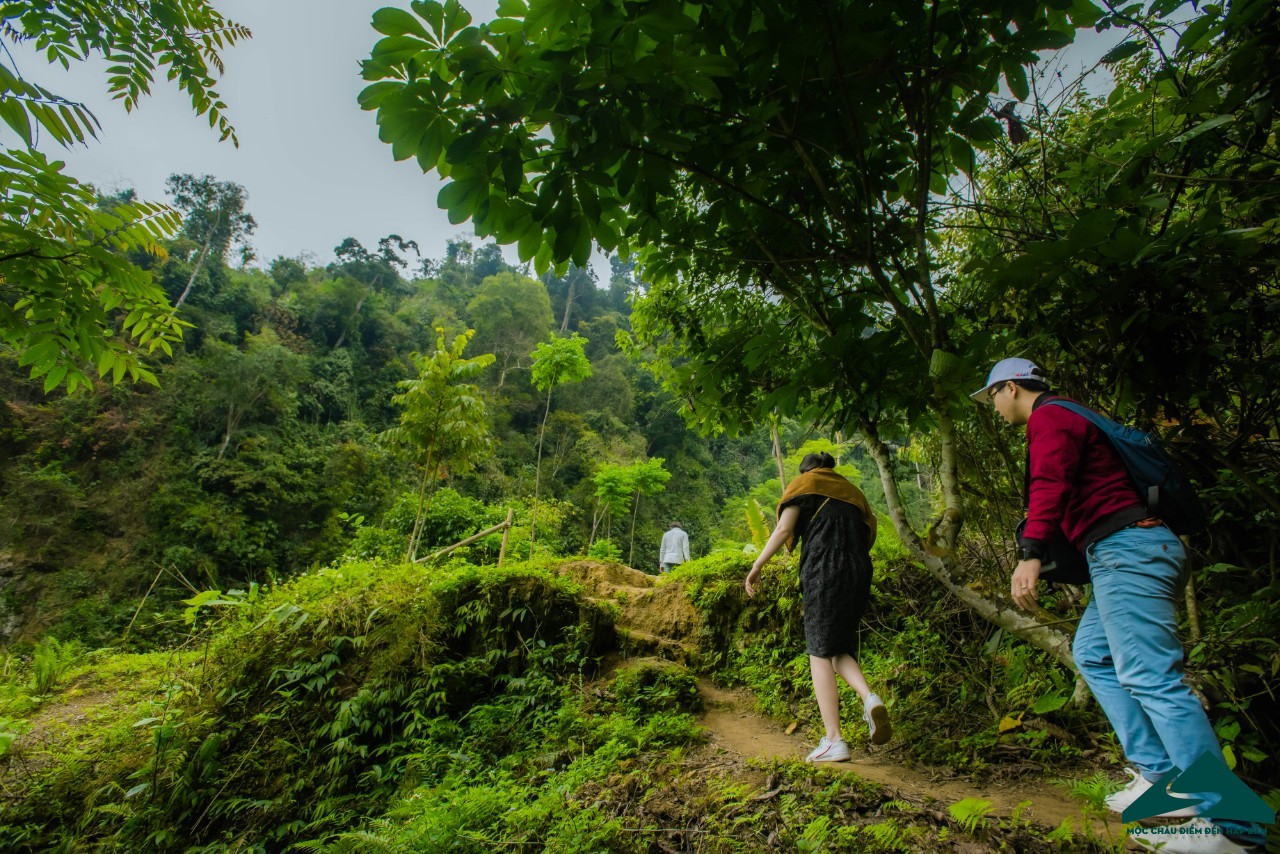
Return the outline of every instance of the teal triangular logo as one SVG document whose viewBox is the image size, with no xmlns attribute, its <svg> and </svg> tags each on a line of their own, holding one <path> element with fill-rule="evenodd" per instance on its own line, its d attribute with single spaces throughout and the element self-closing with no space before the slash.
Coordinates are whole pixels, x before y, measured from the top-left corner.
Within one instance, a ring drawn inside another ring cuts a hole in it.
<svg viewBox="0 0 1280 854">
<path fill-rule="evenodd" d="M 1276 812 L 1235 775 L 1228 768 L 1221 758 L 1206 752 L 1184 772 L 1175 767 L 1165 779 L 1172 782 L 1155 784 L 1123 811 L 1122 819 L 1126 824 L 1189 806 L 1199 806 L 1198 817 L 1231 819 L 1268 825 L 1275 821 Z"/>
<path fill-rule="evenodd" d="M 1128 823 L 1159 815 L 1189 806 L 1195 806 L 1206 802 L 1201 798 L 1177 798 L 1170 796 L 1167 792 L 1171 784 L 1161 781 L 1153 785 L 1122 812 L 1122 821 Z M 1176 780 L 1181 771 L 1176 765 L 1164 780 Z"/>
</svg>

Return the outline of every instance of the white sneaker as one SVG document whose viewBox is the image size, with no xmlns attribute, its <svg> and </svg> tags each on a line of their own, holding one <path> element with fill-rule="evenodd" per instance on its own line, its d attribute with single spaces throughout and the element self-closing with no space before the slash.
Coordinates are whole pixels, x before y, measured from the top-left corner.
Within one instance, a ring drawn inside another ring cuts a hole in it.
<svg viewBox="0 0 1280 854">
<path fill-rule="evenodd" d="M 864 705 L 863 719 L 868 725 L 871 744 L 883 744 L 890 740 L 892 731 L 886 706 L 876 693 L 870 693 Z"/>
<path fill-rule="evenodd" d="M 1144 847 L 1157 850 L 1163 854 L 1248 854 L 1261 850 L 1255 846 L 1244 846 L 1234 841 L 1223 833 L 1221 828 L 1206 819 L 1197 817 L 1186 823 L 1155 828 L 1140 828 L 1131 834 L 1131 838 Z"/>
<path fill-rule="evenodd" d="M 828 762 L 845 761 L 849 759 L 851 754 L 846 742 L 842 740 L 833 741 L 824 736 L 816 747 L 806 758 L 805 762 Z"/>
<path fill-rule="evenodd" d="M 1124 769 L 1131 779 L 1123 788 L 1107 797 L 1105 801 L 1106 805 L 1111 812 L 1120 814 L 1151 788 L 1154 784 L 1132 768 Z M 1196 816 L 1195 806 L 1189 806 L 1161 814 L 1161 817 L 1178 818 Z"/>
</svg>

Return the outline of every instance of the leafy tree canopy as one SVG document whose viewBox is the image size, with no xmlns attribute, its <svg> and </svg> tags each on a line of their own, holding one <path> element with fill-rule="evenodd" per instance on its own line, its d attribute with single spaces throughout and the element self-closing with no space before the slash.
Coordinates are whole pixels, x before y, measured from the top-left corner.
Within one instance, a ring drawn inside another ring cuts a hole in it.
<svg viewBox="0 0 1280 854">
<path fill-rule="evenodd" d="M 467 306 L 467 313 L 476 331 L 478 346 L 497 355 L 503 375 L 521 359 L 528 356 L 533 347 L 547 335 L 552 326 L 551 302 L 543 282 L 511 272 L 501 272 L 484 278 Z"/>
<path fill-rule="evenodd" d="M 248 195 L 242 186 L 234 182 L 220 181 L 210 175 L 197 177 L 189 174 L 175 174 L 166 179 L 166 188 L 176 208 L 182 215 L 182 236 L 198 247 L 195 262 L 186 286 L 174 305 L 175 309 L 180 308 L 188 296 L 203 266 L 211 258 L 222 263 L 233 244 L 239 244 L 242 263 L 246 263 L 254 257 L 249 238 L 256 228 L 256 221 L 245 209 Z"/>
<path fill-rule="evenodd" d="M 532 352 L 533 360 L 532 377 L 535 388 L 549 393 L 558 385 L 578 382 L 592 375 L 592 369 L 584 350 L 589 341 L 575 333 L 568 337 L 554 336 L 536 346 Z"/>
<path fill-rule="evenodd" d="M 159 241 L 176 233 L 180 218 L 163 205 L 122 199 L 108 210 L 96 210 L 93 190 L 63 173 L 64 164 L 39 151 L 42 133 L 63 147 L 95 139 L 100 124 L 90 110 L 24 77 L 7 52 L 0 59 L 0 120 L 12 135 L 0 160 L 0 339 L 43 381 L 46 392 L 65 384 L 70 391 L 89 383 L 88 366 L 104 378 L 156 381 L 137 355 L 137 347 L 169 353 L 182 328 L 162 290 L 141 270 L 121 257 L 133 253 L 164 255 Z M 108 91 L 131 111 L 150 90 L 156 71 L 162 71 L 189 95 L 196 114 L 207 115 L 223 139 L 237 140 L 214 87 L 213 74 L 222 70 L 220 51 L 251 35 L 248 29 L 225 19 L 205 0 L 123 0 L 107 4 L 65 0 L 0 4 L 0 36 L 31 45 L 50 62 L 64 66 L 96 56 L 108 59 Z"/>
</svg>

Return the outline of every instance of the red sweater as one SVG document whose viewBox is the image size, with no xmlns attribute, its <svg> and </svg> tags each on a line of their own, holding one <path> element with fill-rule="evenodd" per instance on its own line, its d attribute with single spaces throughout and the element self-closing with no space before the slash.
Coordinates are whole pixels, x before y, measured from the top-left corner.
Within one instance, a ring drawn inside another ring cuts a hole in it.
<svg viewBox="0 0 1280 854">
<path fill-rule="evenodd" d="M 1124 464 L 1106 438 L 1097 428 L 1082 417 L 1061 407 L 1041 405 L 1048 399 L 1057 395 L 1043 394 L 1035 403 L 1026 428 L 1029 450 L 1029 495 L 1028 522 L 1022 539 L 1046 543 L 1056 528 L 1060 528 L 1070 542 L 1082 551 L 1088 543 L 1090 533 L 1100 529 L 1108 534 L 1148 515 Z M 1105 524 L 1113 517 L 1121 524 Z"/>
</svg>

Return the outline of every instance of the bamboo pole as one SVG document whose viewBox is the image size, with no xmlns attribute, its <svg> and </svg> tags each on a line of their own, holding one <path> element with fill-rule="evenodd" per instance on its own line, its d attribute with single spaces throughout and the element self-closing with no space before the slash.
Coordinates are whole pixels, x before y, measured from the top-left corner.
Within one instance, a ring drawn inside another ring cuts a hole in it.
<svg viewBox="0 0 1280 854">
<path fill-rule="evenodd" d="M 507 514 L 503 536 L 497 563 L 499 567 L 502 565 L 504 558 L 508 540 L 510 529 L 513 523 L 513 516 L 514 512 L 513 508 L 509 508 Z"/>
<path fill-rule="evenodd" d="M 504 530 L 504 546 L 505 544 L 505 531 L 510 527 L 511 511 L 509 511 L 507 520 L 483 531 L 477 533 L 463 540 L 442 549 L 428 556 L 416 559 L 414 563 L 421 563 L 434 560 L 447 554 L 459 548 L 470 544 L 488 535 Z"/>
</svg>

